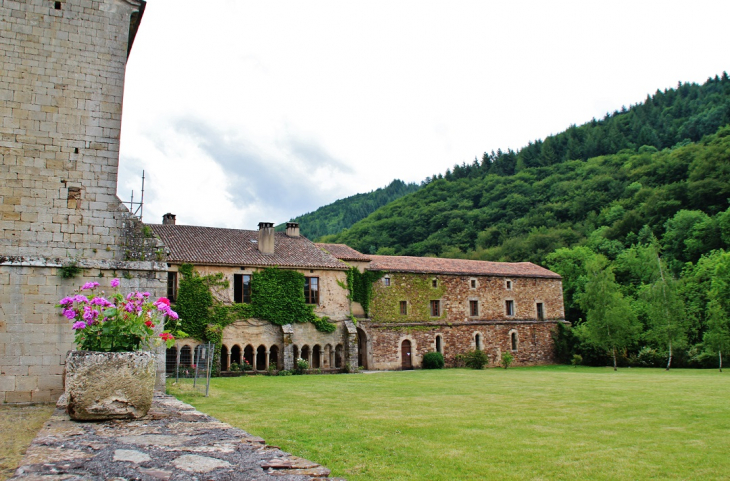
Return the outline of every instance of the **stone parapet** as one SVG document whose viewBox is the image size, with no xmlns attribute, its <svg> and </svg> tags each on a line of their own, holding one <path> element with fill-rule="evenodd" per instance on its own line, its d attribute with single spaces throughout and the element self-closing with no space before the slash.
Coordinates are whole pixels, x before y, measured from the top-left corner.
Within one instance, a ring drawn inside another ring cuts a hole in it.
<svg viewBox="0 0 730 481">
<path fill-rule="evenodd" d="M 291 455 L 274 446 L 267 445 L 264 440 L 204 414 L 170 396 L 157 392 L 147 416 L 139 420 L 95 423 L 80 423 L 71 421 L 63 409 L 59 408 L 41 430 L 29 448 L 11 480 L 60 479 L 106 480 L 111 479 L 160 480 L 183 479 L 266 480 L 306 480 L 329 477 L 330 470 L 316 463 Z"/>
</svg>

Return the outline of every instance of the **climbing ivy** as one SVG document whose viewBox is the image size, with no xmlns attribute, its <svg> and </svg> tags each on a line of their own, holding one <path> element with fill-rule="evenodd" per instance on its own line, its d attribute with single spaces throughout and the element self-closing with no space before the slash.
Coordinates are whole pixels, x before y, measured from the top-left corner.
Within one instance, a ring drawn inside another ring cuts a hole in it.
<svg viewBox="0 0 730 481">
<path fill-rule="evenodd" d="M 356 267 L 352 267 L 346 272 L 347 278 L 347 283 L 344 287 L 349 290 L 348 299 L 360 303 L 367 318 L 369 314 L 370 302 L 372 298 L 372 284 L 384 276 L 384 272 L 380 271 L 366 271 L 361 273 Z"/>
<path fill-rule="evenodd" d="M 379 322 L 417 322 L 433 320 L 443 320 L 446 316 L 446 306 L 442 304 L 439 318 L 430 317 L 430 300 L 440 300 L 446 291 L 441 282 L 437 282 L 437 288 L 432 285 L 433 275 L 413 274 L 400 274 L 391 277 L 390 287 L 379 283 L 374 287 L 378 294 L 378 303 L 373 307 L 372 318 Z M 408 301 L 407 315 L 401 315 L 399 303 L 404 300 Z"/>
<path fill-rule="evenodd" d="M 200 340 L 205 340 L 205 329 L 209 323 L 210 313 L 210 309 L 213 304 L 213 297 L 210 291 L 209 283 L 201 276 L 196 272 L 191 264 L 184 264 L 178 269 L 182 276 L 180 281 L 177 299 L 175 306 L 176 311 L 180 317 L 180 328 L 187 333 L 193 338 Z"/>
</svg>

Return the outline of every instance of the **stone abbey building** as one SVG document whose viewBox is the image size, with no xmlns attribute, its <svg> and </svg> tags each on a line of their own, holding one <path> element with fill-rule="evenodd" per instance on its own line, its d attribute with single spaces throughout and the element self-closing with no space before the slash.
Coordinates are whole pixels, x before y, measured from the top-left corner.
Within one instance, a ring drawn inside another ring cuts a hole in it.
<svg viewBox="0 0 730 481">
<path fill-rule="evenodd" d="M 286 232 L 275 233 L 271 223 L 260 223 L 258 231 L 175 225 L 173 214 L 166 214 L 162 224 L 150 226 L 168 250 L 170 295 L 174 295 L 177 278 L 175 273 L 182 263 L 193 264 L 200 275 L 222 273 L 230 288 L 214 293 L 221 303 L 251 302 L 252 274 L 260 269 L 270 267 L 295 270 L 305 276 L 304 297 L 318 315 L 327 317 L 337 326 L 333 333 L 318 332 L 312 323 L 294 323 L 281 326 L 259 319 L 240 319 L 223 330 L 221 370 L 246 362 L 258 371 L 292 369 L 296 358 L 304 358 L 314 369 L 333 370 L 362 368 L 378 370 L 420 368 L 424 353 L 438 351 L 444 355 L 447 366 L 454 365 L 456 356 L 477 349 L 486 351 L 492 365 L 498 365 L 502 352 L 512 352 L 517 365 L 546 364 L 554 361 L 552 333 L 557 323 L 565 321 L 560 275 L 530 263 L 505 263 L 452 259 L 365 255 L 345 245 L 313 243 L 300 235 L 298 224 L 288 223 Z M 361 305 L 348 299 L 346 271 L 353 266 L 362 271 L 377 271 L 382 276 L 373 283 L 369 312 L 365 313 Z M 198 342 L 190 339 L 180 339 L 168 353 L 168 364 L 192 364 Z"/>
<path fill-rule="evenodd" d="M 175 272 L 182 262 L 192 263 L 203 273 L 221 272 L 231 280 L 232 288 L 220 300 L 232 303 L 245 300 L 246 280 L 254 270 L 270 266 L 297 270 L 308 278 L 306 295 L 318 314 L 329 316 L 337 326 L 333 334 L 318 332 L 311 323 L 296 323 L 282 327 L 254 319 L 242 319 L 225 329 L 223 368 L 247 358 L 258 370 L 290 367 L 297 356 L 307 358 L 312 366 L 328 369 L 362 366 L 372 370 L 419 367 L 423 353 L 440 349 L 450 363 L 456 354 L 479 346 L 494 358 L 507 349 L 514 351 L 519 364 L 552 362 L 550 329 L 564 318 L 559 276 L 532 264 L 502 264 L 471 261 L 365 256 L 342 245 L 317 245 L 298 235 L 298 227 L 292 224 L 286 233 L 274 233 L 271 224 L 263 224 L 259 232 L 173 225 L 174 215 L 163 225 L 153 226 L 153 237 L 116 196 L 125 66 L 146 7 L 144 0 L 0 0 L 0 289 L 0 402 L 48 402 L 60 397 L 66 352 L 74 348 L 70 322 L 53 306 L 85 282 L 121 277 L 123 290 L 145 290 L 162 297 L 175 285 Z M 375 288 L 369 318 L 356 303 L 350 303 L 342 284 L 349 266 L 386 272 Z M 165 351 L 158 352 L 158 387 L 164 387 Z M 175 356 L 184 360 L 196 344 L 180 342 Z"/>
</svg>

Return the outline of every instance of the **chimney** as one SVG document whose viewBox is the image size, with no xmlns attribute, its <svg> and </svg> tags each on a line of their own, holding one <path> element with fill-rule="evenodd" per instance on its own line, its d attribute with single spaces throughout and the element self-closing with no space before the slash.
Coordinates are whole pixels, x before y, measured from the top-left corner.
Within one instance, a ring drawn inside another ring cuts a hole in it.
<svg viewBox="0 0 730 481">
<path fill-rule="evenodd" d="M 286 225 L 286 235 L 289 237 L 298 237 L 300 236 L 299 225 L 298 223 L 292 222 L 288 222 Z"/>
<path fill-rule="evenodd" d="M 175 214 L 167 213 L 163 215 L 162 224 L 165 225 L 175 225 L 176 223 L 176 218 Z"/>
<path fill-rule="evenodd" d="M 274 224 L 269 222 L 261 222 L 257 225 L 259 226 L 258 237 L 258 247 L 259 251 L 265 254 L 274 254 Z"/>
</svg>

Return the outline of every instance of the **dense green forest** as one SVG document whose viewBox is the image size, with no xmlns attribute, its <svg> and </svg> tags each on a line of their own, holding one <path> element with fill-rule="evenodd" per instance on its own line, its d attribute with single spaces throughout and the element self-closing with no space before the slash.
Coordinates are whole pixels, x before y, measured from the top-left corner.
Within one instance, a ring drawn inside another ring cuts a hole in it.
<svg viewBox="0 0 730 481">
<path fill-rule="evenodd" d="M 520 150 L 485 154 L 480 161 L 456 166 L 426 180 L 424 187 L 383 207 L 339 234 L 324 237 L 323 241 L 345 243 L 365 253 L 439 256 L 508 261 L 530 261 L 547 266 L 564 276 L 567 318 L 575 327 L 560 334 L 561 355 L 567 359 L 576 354 L 591 364 L 608 362 L 615 352 L 619 364 L 666 364 L 671 351 L 675 365 L 706 365 L 717 361 L 718 354 L 730 348 L 730 328 L 721 321 L 730 317 L 721 293 L 730 290 L 730 260 L 724 252 L 730 247 L 730 99 L 730 80 L 725 72 L 701 85 L 685 83 L 649 96 L 643 103 L 531 144 Z M 606 331 L 626 334 L 609 340 L 597 334 Z M 708 357 L 710 347 L 716 351 L 714 358 Z"/>
<path fill-rule="evenodd" d="M 368 193 L 358 194 L 342 199 L 320 208 L 313 212 L 302 215 L 292 219 L 291 222 L 299 222 L 302 235 L 313 240 L 317 240 L 323 236 L 340 232 L 366 217 L 379 208 L 407 194 L 417 191 L 421 187 L 416 184 L 407 184 L 397 178 L 386 187 L 377 189 Z M 277 232 L 285 230 L 285 224 L 276 225 Z"/>
</svg>

